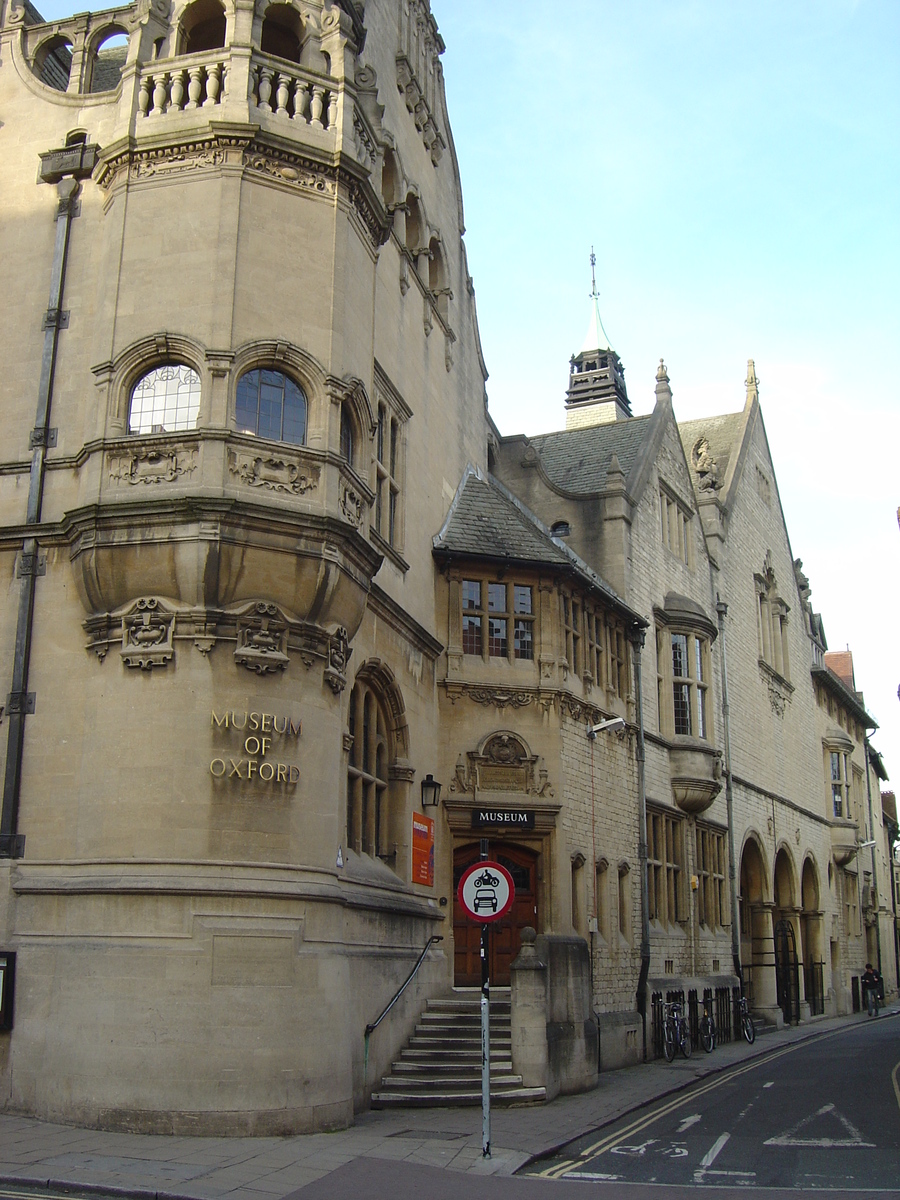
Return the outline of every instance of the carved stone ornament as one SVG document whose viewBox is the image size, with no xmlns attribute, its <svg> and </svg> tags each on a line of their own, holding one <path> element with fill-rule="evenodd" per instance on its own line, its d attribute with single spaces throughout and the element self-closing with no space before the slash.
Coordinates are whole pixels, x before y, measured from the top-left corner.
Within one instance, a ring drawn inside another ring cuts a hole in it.
<svg viewBox="0 0 900 1200">
<path fill-rule="evenodd" d="M 149 671 L 154 667 L 166 665 L 174 656 L 173 640 L 174 614 L 163 611 L 157 598 L 140 598 L 135 604 L 132 613 L 122 618 L 122 646 L 120 653 L 125 666 Z"/>
<path fill-rule="evenodd" d="M 699 476 L 699 490 L 718 490 L 722 485 L 717 461 L 710 453 L 709 443 L 707 437 L 700 437 L 694 444 L 691 454 L 692 463 Z"/>
<path fill-rule="evenodd" d="M 208 144 L 201 147 L 191 147 L 169 148 L 153 152 L 145 157 L 137 158 L 131 165 L 131 176 L 136 179 L 145 179 L 168 174 L 205 168 L 213 168 L 221 166 L 226 161 L 226 152 L 223 148 Z"/>
<path fill-rule="evenodd" d="M 287 668 L 289 661 L 286 651 L 288 631 L 282 615 L 276 605 L 260 601 L 255 607 L 253 615 L 238 622 L 238 643 L 234 653 L 235 662 L 260 675 L 282 671 Z"/>
<path fill-rule="evenodd" d="M 127 451 L 109 452 L 107 460 L 109 478 L 112 483 L 143 484 L 151 485 L 174 481 L 183 475 L 192 473 L 196 469 L 197 449 L 172 446 L 155 446 Z"/>
<path fill-rule="evenodd" d="M 346 667 L 352 652 L 349 647 L 349 638 L 346 628 L 338 627 L 330 638 L 328 652 L 328 660 L 324 672 L 324 681 L 336 695 L 343 691 L 346 685 Z"/>
<path fill-rule="evenodd" d="M 549 784 L 548 772 L 543 759 L 531 753 L 521 738 L 511 731 L 498 731 L 485 738 L 478 750 L 458 757 L 454 776 L 449 786 L 452 793 L 483 792 L 512 792 L 545 798 L 554 796 L 554 790 Z"/>
<path fill-rule="evenodd" d="M 274 452 L 270 454 L 255 454 L 249 451 L 228 449 L 228 468 L 231 473 L 238 476 L 245 485 L 279 493 L 301 495 L 318 487 L 320 468 L 307 466 L 299 457 Z"/>
<path fill-rule="evenodd" d="M 341 510 L 347 520 L 357 528 L 361 523 L 363 510 L 363 498 L 357 490 L 347 481 L 342 479 L 340 489 L 340 504 Z"/>
<path fill-rule="evenodd" d="M 262 153 L 255 151 L 248 151 L 244 157 L 244 164 L 247 169 L 301 189 L 331 196 L 335 195 L 337 188 L 336 180 L 332 174 L 326 174 L 311 163 L 307 164 L 303 160 L 292 157 L 281 158 L 271 153 Z"/>
</svg>

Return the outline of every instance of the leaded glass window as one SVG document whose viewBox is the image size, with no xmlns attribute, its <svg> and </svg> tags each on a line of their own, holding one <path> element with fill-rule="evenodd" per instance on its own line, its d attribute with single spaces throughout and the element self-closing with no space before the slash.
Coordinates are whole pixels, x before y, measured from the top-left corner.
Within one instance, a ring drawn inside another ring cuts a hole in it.
<svg viewBox="0 0 900 1200">
<path fill-rule="evenodd" d="M 158 366 L 143 376 L 135 385 L 132 391 L 129 413 L 129 433 L 144 434 L 178 432 L 196 428 L 199 410 L 201 385 L 198 373 L 185 364 L 171 363 Z"/>
</svg>

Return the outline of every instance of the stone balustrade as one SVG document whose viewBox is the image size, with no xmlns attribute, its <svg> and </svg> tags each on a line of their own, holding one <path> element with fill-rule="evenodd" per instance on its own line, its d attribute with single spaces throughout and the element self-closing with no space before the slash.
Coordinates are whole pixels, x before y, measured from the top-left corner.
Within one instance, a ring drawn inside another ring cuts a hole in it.
<svg viewBox="0 0 900 1200">
<path fill-rule="evenodd" d="M 228 64 L 220 50 L 211 61 L 208 54 L 163 62 L 157 61 L 141 69 L 138 104 L 141 117 L 158 117 L 172 111 L 184 111 L 221 104 L 225 95 Z"/>
<path fill-rule="evenodd" d="M 250 73 L 250 102 L 264 112 L 322 129 L 334 129 L 337 120 L 338 90 L 334 82 L 280 61 L 260 55 L 254 55 Z"/>
</svg>

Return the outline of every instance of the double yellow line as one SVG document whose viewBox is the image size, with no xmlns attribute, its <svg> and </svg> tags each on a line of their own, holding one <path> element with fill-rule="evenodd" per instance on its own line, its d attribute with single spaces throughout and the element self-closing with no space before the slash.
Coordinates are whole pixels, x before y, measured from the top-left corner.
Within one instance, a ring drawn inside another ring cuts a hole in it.
<svg viewBox="0 0 900 1200">
<path fill-rule="evenodd" d="M 774 1061 L 784 1055 L 792 1052 L 805 1043 L 801 1042 L 778 1050 L 721 1074 L 709 1082 L 691 1089 L 687 1095 L 681 1095 L 665 1103 L 648 1114 L 642 1115 L 623 1128 L 606 1136 L 582 1151 L 578 1158 L 566 1160 L 538 1173 L 540 1177 L 558 1179 L 599 1157 L 630 1137 L 641 1132 L 665 1116 L 695 1102 L 698 1098 L 744 1074 Z M 900 1090 L 895 1069 L 894 1083 L 900 1104 Z M 823 1039 L 836 1035 L 831 1033 L 824 1035 Z"/>
</svg>

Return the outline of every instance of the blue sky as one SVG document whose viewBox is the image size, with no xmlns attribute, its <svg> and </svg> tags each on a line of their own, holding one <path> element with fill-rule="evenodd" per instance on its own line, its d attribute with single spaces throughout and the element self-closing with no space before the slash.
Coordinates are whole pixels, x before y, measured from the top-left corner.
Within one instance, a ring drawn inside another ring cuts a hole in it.
<svg viewBox="0 0 900 1200">
<path fill-rule="evenodd" d="M 525 0 L 431 0 L 447 48 L 443 58 L 450 117 L 463 180 L 469 264 L 475 283 L 491 411 L 503 434 L 561 428 L 569 355 L 579 350 L 588 324 L 591 244 L 596 248 L 603 323 L 624 364 L 634 413 L 651 411 L 657 360 L 667 361 L 677 416 L 685 419 L 742 408 L 747 359 L 755 358 L 763 412 L 795 557 L 801 557 L 832 649 L 851 648 L 868 709 L 882 727 L 873 740 L 900 781 L 900 656 L 891 623 L 900 597 L 900 411 L 893 366 L 900 341 L 900 5 L 893 1 L 571 0 L 562 8 Z"/>
<path fill-rule="evenodd" d="M 893 625 L 900 595 L 900 468 L 900 409 L 894 372 L 900 338 L 900 2 L 889 0 L 574 0 L 558 6 L 532 0 L 431 0 L 447 48 L 443 60 L 452 130 L 463 179 L 469 267 L 475 281 L 491 411 L 502 432 L 536 432 L 562 427 L 568 358 L 580 348 L 588 323 L 589 253 L 595 246 L 603 323 L 624 364 L 634 413 L 651 410 L 657 360 L 666 359 L 678 417 L 685 419 L 742 408 L 747 358 L 755 358 L 764 415 L 795 557 L 801 557 L 832 649 L 851 647 L 867 706 L 881 727 L 874 740 L 900 782 L 900 653 Z M 37 5 L 48 20 L 86 6 L 56 0 Z"/>
</svg>

